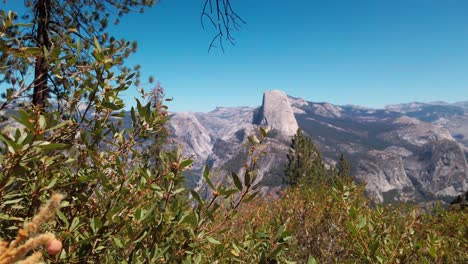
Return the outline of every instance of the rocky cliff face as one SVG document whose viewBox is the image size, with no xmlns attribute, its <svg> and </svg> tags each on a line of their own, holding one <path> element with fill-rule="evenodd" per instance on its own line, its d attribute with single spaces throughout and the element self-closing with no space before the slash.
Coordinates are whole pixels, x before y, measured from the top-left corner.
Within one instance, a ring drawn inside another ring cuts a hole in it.
<svg viewBox="0 0 468 264">
<path fill-rule="evenodd" d="M 288 96 L 283 92 L 278 90 L 274 90 L 265 92 L 263 98 L 263 102 L 255 117 L 254 123 L 277 131 L 286 136 L 293 136 L 299 128 L 289 101 Z"/>
<path fill-rule="evenodd" d="M 200 171 L 204 164 L 219 168 L 220 181 L 224 179 L 225 171 L 239 171 L 246 159 L 246 152 L 243 146 L 248 135 L 255 133 L 260 125 L 272 129 L 268 143 L 268 155 L 261 163 L 259 176 L 266 191 L 277 188 L 281 186 L 290 138 L 299 127 L 318 144 L 328 162 L 333 163 L 342 152 L 353 165 L 353 174 L 358 181 L 366 182 L 367 192 L 378 201 L 387 202 L 408 200 L 417 201 L 426 201 L 448 196 L 453 197 L 467 190 L 468 166 L 466 161 L 468 130 L 468 113 L 465 114 L 464 103 L 459 106 L 449 105 L 447 110 L 440 105 L 433 107 L 418 103 L 392 106 L 385 109 L 372 109 L 353 106 L 338 106 L 327 103 L 314 103 L 298 98 L 289 97 L 281 91 L 269 91 L 264 94 L 262 105 L 258 108 L 241 107 L 235 108 L 218 108 L 208 113 L 174 113 L 170 122 L 173 138 L 184 145 L 184 150 L 187 155 L 194 155 L 197 162 L 194 166 L 195 173 Z M 196 176 L 192 176 L 199 185 L 204 184 Z M 455 124 L 446 120 L 459 120 Z"/>
<path fill-rule="evenodd" d="M 246 160 L 247 156 L 245 145 L 248 136 L 257 133 L 260 126 L 269 128 L 275 136 L 270 138 L 267 144 L 269 155 L 260 161 L 260 169 L 257 176 L 267 188 L 273 188 L 281 185 L 290 137 L 296 133 L 298 126 L 287 95 L 280 91 L 265 92 L 262 106 L 258 108 L 241 107 L 231 108 L 219 107 L 208 113 L 175 113 L 171 115 L 169 126 L 172 138 L 182 146 L 185 155 L 194 157 L 196 161 L 193 167 L 194 174 L 190 176 L 189 182 L 194 182 L 201 187 L 202 181 L 199 176 L 205 164 L 217 169 L 219 180 L 223 180 L 228 171 L 239 171 Z"/>
<path fill-rule="evenodd" d="M 414 184 L 423 195 L 433 194 L 447 196 L 455 196 L 467 189 L 467 173 L 466 160 L 460 145 L 453 141 L 447 140 L 440 140 L 424 145 L 422 149 L 416 154 L 405 159 L 405 169 Z"/>
</svg>

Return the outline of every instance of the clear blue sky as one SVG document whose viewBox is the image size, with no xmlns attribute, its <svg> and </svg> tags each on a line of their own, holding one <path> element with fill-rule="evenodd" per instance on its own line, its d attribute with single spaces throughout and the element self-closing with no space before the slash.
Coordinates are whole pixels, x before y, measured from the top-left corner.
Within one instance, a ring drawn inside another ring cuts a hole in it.
<svg viewBox="0 0 468 264">
<path fill-rule="evenodd" d="M 152 74 L 162 85 L 168 96 L 175 99 L 169 105 L 171 111 L 209 111 L 218 106 L 260 106 L 263 90 L 280 89 L 291 95 L 311 101 L 325 101 L 337 104 L 355 104 L 372 107 L 381 107 L 388 104 L 416 101 L 428 101 L 443 100 L 450 102 L 468 100 L 468 0 L 301 0 L 231 0 L 235 9 L 247 23 L 235 36 L 237 40 L 236 46 L 227 46 L 224 54 L 217 49 L 207 53 L 208 45 L 215 32 L 201 29 L 200 16 L 203 0 L 163 0 L 143 14 L 133 14 L 123 18 L 121 24 L 113 30 L 114 35 L 138 41 L 140 50 L 129 60 L 129 64 L 141 64 L 144 78 Z M 135 93 L 129 92 L 124 95 L 130 103 Z"/>
</svg>

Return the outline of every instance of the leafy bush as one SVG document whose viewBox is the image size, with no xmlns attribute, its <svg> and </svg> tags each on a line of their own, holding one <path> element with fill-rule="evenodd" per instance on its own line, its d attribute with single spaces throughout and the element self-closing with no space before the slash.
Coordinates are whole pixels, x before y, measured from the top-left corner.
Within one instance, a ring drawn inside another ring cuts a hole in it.
<svg viewBox="0 0 468 264">
<path fill-rule="evenodd" d="M 159 166 L 144 159 L 144 138 L 161 130 L 166 118 L 158 109 L 152 109 L 150 103 L 143 105 L 139 103 L 131 112 L 133 125 L 126 129 L 116 125 L 109 112 L 105 111 L 107 119 L 103 123 L 100 115 L 95 115 L 86 127 L 93 129 L 80 129 L 73 120 L 56 122 L 57 112 L 41 113 L 26 109 L 20 110 L 15 118 L 22 126 L 17 128 L 5 127 L 2 138 L 2 188 L 4 195 L 0 198 L 3 216 L 1 229 L 8 238 L 15 236 L 17 232 L 11 228 L 31 217 L 35 212 L 37 202 L 49 196 L 53 189 L 67 195 L 67 201 L 58 218 L 50 227 L 64 243 L 64 249 L 55 261 L 72 262 L 101 262 L 136 261 L 189 263 L 193 261 L 197 263 L 221 259 L 238 258 L 235 250 L 244 250 L 242 258 L 247 259 L 267 257 L 274 258 L 281 250 L 267 246 L 259 246 L 258 241 L 264 241 L 265 237 L 247 233 L 245 237 L 235 242 L 227 238 L 215 239 L 227 228 L 226 221 L 236 216 L 236 211 L 241 204 L 255 197 L 254 187 L 256 163 L 260 156 L 257 146 L 264 138 L 265 131 L 258 141 L 254 136 L 249 146 L 250 161 L 246 166 L 243 182 L 233 173 L 235 188 L 227 188 L 220 185 L 214 186 L 209 177 L 209 169 L 205 169 L 204 176 L 213 194 L 211 200 L 203 201 L 195 191 L 190 191 L 198 204 L 194 207 L 187 197 L 182 172 L 191 165 L 192 160 L 184 159 L 178 149 L 167 152 L 161 152 Z"/>
<path fill-rule="evenodd" d="M 289 227 L 293 234 L 292 245 L 287 257 L 301 262 L 318 260 L 322 263 L 457 263 L 467 260 L 467 238 L 468 228 L 462 219 L 466 219 L 466 209 L 448 210 L 438 209 L 428 213 L 426 209 L 404 204 L 397 206 L 374 205 L 364 194 L 364 186 L 355 184 L 350 176 L 350 164 L 341 156 L 337 166 L 326 169 L 318 149 L 299 130 L 293 139 L 288 157 L 289 163 L 286 171 L 291 186 L 280 199 L 263 215 L 267 220 L 269 215 L 280 215 L 289 220 Z M 264 209 L 253 209 L 260 212 Z"/>
<path fill-rule="evenodd" d="M 468 228 L 465 222 L 468 216 L 466 209 L 450 210 L 443 208 L 437 208 L 431 211 L 425 209 L 403 204 L 398 206 L 384 205 L 372 206 L 370 200 L 364 196 L 364 187 L 354 184 L 350 178 L 346 178 L 334 182 L 334 186 L 324 181 L 321 185 L 309 186 L 302 185 L 288 188 L 278 200 L 263 200 L 249 206 L 248 210 L 241 210 L 241 218 L 248 219 L 258 226 L 273 221 L 272 216 L 280 215 L 287 220 L 291 238 L 289 247 L 285 255 L 287 259 L 303 263 L 314 260 L 320 263 L 462 263 L 468 259 L 468 247 L 467 240 Z"/>
<path fill-rule="evenodd" d="M 215 185 L 210 181 L 210 169 L 205 170 L 204 177 L 212 192 L 211 200 L 202 200 L 197 192 L 185 190 L 183 173 L 194 161 L 183 157 L 179 149 L 164 150 L 168 115 L 160 88 L 148 94 L 139 86 L 138 69 L 125 68 L 124 59 L 137 48 L 129 42 L 112 38 L 99 30 L 82 38 L 76 28 L 50 32 L 49 41 L 36 48 L 23 34 L 31 25 L 16 22 L 16 13 L 1 11 L 0 16 L 1 35 L 0 40 L 2 53 L 0 66 L 9 65 L 13 67 L 0 67 L 0 74 L 6 84 L 11 85 L 0 108 L 2 115 L 0 141 L 0 229 L 6 241 L 12 241 L 18 234 L 19 227 L 32 219 L 41 204 L 55 192 L 63 193 L 66 197 L 61 210 L 56 218 L 48 223 L 47 230 L 54 233 L 63 243 L 63 250 L 55 256 L 47 256 L 46 261 L 60 263 L 202 263 L 218 261 L 227 262 L 236 259 L 275 259 L 282 251 L 265 243 L 265 238 L 246 233 L 244 237 L 233 244 L 231 240 L 222 237 L 222 233 L 229 227 L 226 222 L 235 217 L 239 207 L 257 194 L 254 187 L 256 165 L 262 151 L 259 147 L 266 136 L 266 131 L 262 130 L 260 137 L 249 137 L 249 158 L 245 167 L 243 181 L 233 174 L 235 188 Z M 23 77 L 36 66 L 38 61 L 42 62 L 40 70 L 51 79 L 45 80 L 49 93 L 56 84 L 54 96 L 49 98 L 45 91 L 32 91 L 33 105 L 22 99 L 31 95 L 32 88 L 44 87 L 43 74 L 32 80 Z M 120 93 L 134 86 L 141 88 L 141 99 L 127 112 Z M 65 22 L 73 24 L 74 18 L 63 10 L 43 19 L 54 19 L 65 15 Z M 47 6 L 47 1 L 33 9 L 45 8 L 44 12 L 52 12 L 59 5 Z M 84 2 L 66 2 L 67 6 L 89 8 Z M 154 1 L 133 1 L 129 5 L 149 5 Z M 100 17 L 101 6 L 100 1 L 91 1 L 98 7 L 96 16 Z M 96 17 L 91 18 L 79 16 L 93 26 Z M 234 254 L 237 249 L 244 251 L 241 257 Z M 127 13 L 126 4 L 117 7 Z M 45 22 L 39 18 L 34 23 Z M 42 26 L 58 26 L 51 23 Z M 124 124 L 129 118 L 130 124 Z"/>
</svg>

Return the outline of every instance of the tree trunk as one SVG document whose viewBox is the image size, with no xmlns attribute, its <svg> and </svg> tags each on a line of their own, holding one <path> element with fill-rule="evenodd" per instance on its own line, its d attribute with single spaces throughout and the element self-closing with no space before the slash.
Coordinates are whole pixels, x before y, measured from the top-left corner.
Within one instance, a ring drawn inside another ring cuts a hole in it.
<svg viewBox="0 0 468 264">
<path fill-rule="evenodd" d="M 49 66 L 44 56 L 36 58 L 35 66 L 35 73 L 33 97 L 32 103 L 37 106 L 44 108 L 46 99 L 48 95 L 49 90 L 47 81 L 48 79 Z M 48 51 L 50 47 L 50 42 L 48 32 L 48 25 L 50 16 L 51 8 L 51 0 L 37 0 L 35 8 L 37 28 L 37 30 L 35 38 L 37 47 L 42 49 L 45 47 Z"/>
</svg>

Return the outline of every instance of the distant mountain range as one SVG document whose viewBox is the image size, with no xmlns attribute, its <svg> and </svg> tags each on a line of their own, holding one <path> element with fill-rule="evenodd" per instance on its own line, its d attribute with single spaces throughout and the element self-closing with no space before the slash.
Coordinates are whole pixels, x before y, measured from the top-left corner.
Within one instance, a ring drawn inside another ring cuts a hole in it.
<svg viewBox="0 0 468 264">
<path fill-rule="evenodd" d="M 245 144 L 248 136 L 257 133 L 260 126 L 271 128 L 266 145 L 267 156 L 261 159 L 258 173 L 263 192 L 273 194 L 282 189 L 285 166 L 291 138 L 299 127 L 316 142 L 329 165 L 334 165 L 341 153 L 352 163 L 352 175 L 357 181 L 366 183 L 366 192 L 378 202 L 410 201 L 421 202 L 440 200 L 450 201 L 456 196 L 468 190 L 468 101 L 453 103 L 438 102 L 424 103 L 417 102 L 387 106 L 383 109 L 374 109 L 349 105 L 340 106 L 327 103 L 317 103 L 286 95 L 283 91 L 265 91 L 261 107 L 219 107 L 208 113 L 183 112 L 170 114 L 169 128 L 171 141 L 183 147 L 183 153 L 196 159 L 191 171 L 187 176 L 189 186 L 204 189 L 206 185 L 200 176 L 205 163 L 215 170 L 215 181 L 227 181 L 229 171 L 236 171 L 240 173 L 247 156 Z M 16 112 L 14 107 L 0 111 L 0 119 L 5 120 L 2 125 L 14 125 L 14 121 L 9 117 Z M 129 126 L 131 122 L 129 115 L 123 120 L 124 126 Z"/>
<path fill-rule="evenodd" d="M 341 152 L 351 162 L 353 175 L 357 181 L 366 182 L 367 193 L 380 202 L 408 201 L 423 202 L 439 199 L 449 200 L 468 189 L 468 101 L 450 104 L 443 102 L 422 103 L 418 102 L 388 106 L 383 109 L 373 109 L 347 105 L 339 106 L 328 103 L 316 103 L 289 96 L 278 90 L 265 92 L 262 105 L 258 108 L 244 107 L 219 107 L 209 113 L 172 113 L 169 125 L 172 139 L 183 147 L 185 154 L 196 159 L 193 169 L 193 173 L 187 176 L 191 185 L 203 188 L 204 184 L 199 175 L 204 165 L 208 164 L 217 169 L 218 180 L 223 181 L 227 172 L 242 170 L 243 161 L 247 158 L 244 144 L 247 136 L 256 132 L 259 126 L 268 127 L 272 130 L 266 144 L 268 155 L 262 160 L 259 173 L 264 192 L 273 192 L 281 188 L 291 136 L 300 128 L 317 143 L 329 164 L 334 164 Z"/>
</svg>

